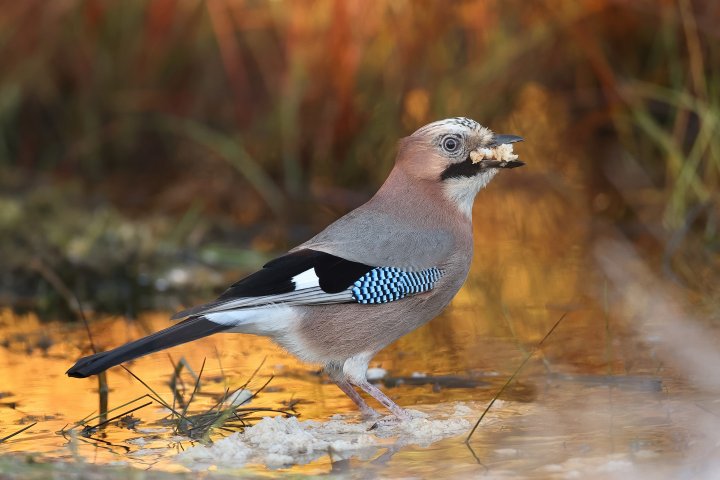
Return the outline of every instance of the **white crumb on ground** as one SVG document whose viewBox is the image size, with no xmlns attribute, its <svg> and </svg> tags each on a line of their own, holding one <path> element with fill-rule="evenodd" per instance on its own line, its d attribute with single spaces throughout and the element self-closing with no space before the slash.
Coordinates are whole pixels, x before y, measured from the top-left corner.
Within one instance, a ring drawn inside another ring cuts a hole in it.
<svg viewBox="0 0 720 480">
<path fill-rule="evenodd" d="M 372 381 L 379 380 L 383 378 L 387 375 L 387 370 L 386 370 L 382 368 L 376 368 L 378 367 L 374 368 L 369 368 L 367 369 L 366 376 L 367 380 Z"/>
<path fill-rule="evenodd" d="M 372 455 L 379 449 L 393 445 L 397 446 L 412 445 L 426 446 L 442 439 L 467 433 L 477 412 L 462 404 L 447 405 L 443 412 L 435 412 L 431 415 L 414 410 L 408 410 L 413 417 L 408 421 L 398 422 L 392 417 L 385 417 L 376 421 L 372 420 L 353 422 L 347 417 L 336 415 L 326 421 L 300 421 L 296 418 L 267 417 L 240 433 L 235 433 L 208 446 L 197 446 L 187 449 L 176 457 L 179 462 L 195 469 L 204 469 L 214 465 L 229 468 L 242 466 L 247 463 L 262 464 L 275 468 L 296 464 L 305 464 L 329 453 L 335 459 Z"/>
<path fill-rule="evenodd" d="M 423 372 L 413 372 L 411 375 L 411 377 L 416 378 L 422 378 L 427 377 L 427 374 Z"/>
</svg>

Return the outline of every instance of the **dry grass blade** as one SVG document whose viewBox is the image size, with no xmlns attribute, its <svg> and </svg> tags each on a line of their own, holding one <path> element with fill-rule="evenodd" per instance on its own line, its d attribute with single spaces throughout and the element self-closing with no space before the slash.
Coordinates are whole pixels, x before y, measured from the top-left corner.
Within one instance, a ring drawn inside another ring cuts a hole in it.
<svg viewBox="0 0 720 480">
<path fill-rule="evenodd" d="M 22 433 L 37 424 L 37 422 L 35 422 L 31 424 L 24 427 L 13 433 L 2 438 L 0 438 L 0 444 Z"/>
<path fill-rule="evenodd" d="M 183 415 L 186 415 L 188 409 L 190 405 L 194 399 L 195 395 L 198 390 L 200 385 L 200 381 L 205 367 L 206 360 L 204 357 L 199 373 L 196 378 L 196 381 L 192 392 L 190 398 L 186 404 L 183 410 Z"/>
<path fill-rule="evenodd" d="M 288 410 L 284 410 L 268 408 L 240 408 L 236 406 L 228 406 L 230 407 L 215 410 L 211 410 L 191 417 L 195 423 L 195 426 L 183 432 L 192 438 L 201 440 L 207 442 L 212 431 L 216 429 L 232 432 L 243 429 L 249 425 L 246 422 L 263 418 L 251 415 L 261 412 L 266 412 L 277 413 L 286 416 L 292 416 L 295 414 Z"/>
<path fill-rule="evenodd" d="M 131 449 L 129 446 L 117 443 L 114 443 L 101 438 L 88 436 L 86 437 L 76 437 L 78 441 L 95 446 L 114 454 L 117 453 L 114 449 L 122 449 L 124 454 L 129 453 Z"/>
<path fill-rule="evenodd" d="M 271 375 L 269 379 L 254 393 L 253 394 L 248 401 L 254 398 L 265 389 L 274 378 L 274 375 Z"/>
<path fill-rule="evenodd" d="M 181 361 L 175 363 L 170 355 L 168 354 L 170 361 L 173 366 L 173 373 L 170 380 L 169 385 L 171 389 L 173 396 L 173 408 L 179 403 L 181 408 L 183 405 L 183 397 L 180 388 L 181 386 L 184 392 L 184 383 L 181 378 L 180 374 L 183 368 L 183 365 Z"/>
<path fill-rule="evenodd" d="M 63 428 L 60 432 L 62 434 L 69 432 L 80 426 L 86 425 L 88 421 L 89 422 L 96 419 L 101 417 L 102 415 L 99 414 L 94 416 L 91 414 L 75 422 L 75 423 L 71 428 L 67 429 Z M 123 408 L 144 398 L 150 398 L 155 400 L 153 397 L 147 394 L 143 395 L 111 409 L 107 410 L 106 414 L 113 412 L 119 409 Z"/>
<path fill-rule="evenodd" d="M 264 364 L 267 358 L 267 356 L 265 356 L 258 366 L 253 372 L 247 380 L 240 388 L 241 389 L 245 389 L 254 378 L 257 374 Z"/>
<path fill-rule="evenodd" d="M 177 431 L 192 438 L 205 442 L 209 441 L 211 433 L 217 429 L 229 432 L 241 430 L 248 426 L 248 421 L 260 419 L 256 416 L 250 416 L 260 412 L 267 412 L 276 413 L 286 416 L 291 416 L 295 413 L 288 409 L 242 407 L 249 401 L 254 398 L 267 387 L 274 377 L 272 376 L 249 397 L 240 404 L 226 403 L 230 397 L 227 389 L 220 400 L 204 412 L 189 416 L 192 421 L 190 428 L 179 422 Z M 242 391 L 256 375 L 262 365 L 262 363 L 237 392 Z"/>
<path fill-rule="evenodd" d="M 198 375 L 194 375 L 188 364 L 184 365 L 195 379 L 194 388 L 188 401 L 184 403 L 182 411 L 178 411 L 167 402 L 151 387 L 126 367 L 122 366 L 125 370 L 151 392 L 145 395 L 169 410 L 177 417 L 172 424 L 176 432 L 201 441 L 207 442 L 211 433 L 216 429 L 232 432 L 247 426 L 246 420 L 250 419 L 249 415 L 259 412 L 272 412 L 288 416 L 295 415 L 291 410 L 286 410 L 267 408 L 240 408 L 265 389 L 274 378 L 273 375 L 248 398 L 239 404 L 227 403 L 230 397 L 229 390 L 225 389 L 220 399 L 208 409 L 202 413 L 190 415 L 188 412 L 200 388 L 200 383 L 205 367 L 206 359 L 204 359 Z M 256 375 L 266 360 L 264 359 L 238 391 L 243 391 Z M 176 382 L 180 381 L 178 367 L 183 362 L 179 362 L 174 367 L 173 377 Z M 116 418 L 115 417 L 94 427 L 86 427 L 90 432 Z M 125 413 L 129 413 L 148 404 Z"/>
<path fill-rule="evenodd" d="M 125 416 L 152 404 L 154 402 L 148 402 L 142 405 L 141 405 L 122 413 L 103 421 L 94 426 L 85 426 L 82 431 L 82 435 L 88 436 L 95 432 L 98 429 L 117 419 Z"/>
<path fill-rule="evenodd" d="M 197 382 L 199 378 L 185 358 L 181 357 L 177 363 L 173 361 L 172 357 L 168 355 L 170 361 L 173 366 L 173 373 L 169 385 L 173 394 L 173 409 L 177 402 L 180 407 L 186 410 L 188 405 L 184 398 L 184 394 L 186 390 L 185 383 L 182 378 L 181 374 L 184 368 L 190 374 L 193 379 Z"/>
<path fill-rule="evenodd" d="M 190 420 L 171 406 L 165 401 L 164 401 L 160 395 L 145 382 L 123 365 L 120 366 L 150 391 L 152 395 L 148 394 L 149 397 L 169 410 L 174 414 L 190 423 L 192 423 Z"/>
<path fill-rule="evenodd" d="M 568 313 L 566 312 L 559 318 L 553 326 L 546 334 L 530 353 L 526 355 L 524 359 L 515 371 L 493 397 L 479 418 L 466 438 L 465 443 L 468 444 L 477 428 L 478 428 L 483 419 L 495 402 L 519 373 L 526 364 L 527 362 L 538 350 L 549 336 L 553 333 Z"/>
</svg>

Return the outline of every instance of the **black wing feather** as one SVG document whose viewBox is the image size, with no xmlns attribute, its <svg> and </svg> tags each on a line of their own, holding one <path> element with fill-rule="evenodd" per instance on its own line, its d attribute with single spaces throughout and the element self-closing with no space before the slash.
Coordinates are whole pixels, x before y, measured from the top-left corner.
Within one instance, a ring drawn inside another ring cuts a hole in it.
<svg viewBox="0 0 720 480">
<path fill-rule="evenodd" d="M 217 300 L 222 301 L 231 299 L 288 293 L 294 291 L 295 286 L 292 281 L 293 277 L 313 267 L 322 257 L 323 253 L 310 250 L 304 250 L 279 257 L 265 264 L 262 269 L 238 281 L 228 288 Z"/>
<path fill-rule="evenodd" d="M 315 272 L 319 279 L 319 285 L 324 292 L 331 293 L 338 293 L 348 288 L 356 281 L 375 267 L 370 266 L 360 263 L 346 260 L 325 253 L 327 257 L 321 262 L 314 266 Z"/>
<path fill-rule="evenodd" d="M 334 255 L 309 249 L 303 249 L 277 258 L 269 262 L 260 270 L 240 280 L 231 286 L 214 301 L 176 313 L 173 318 L 177 319 L 199 314 L 233 300 L 244 298 L 279 295 L 295 291 L 295 286 L 292 280 L 295 276 L 310 269 L 314 269 L 319 281 L 319 286 L 325 293 L 339 293 L 348 288 L 358 279 L 375 267 L 347 260 Z"/>
<path fill-rule="evenodd" d="M 305 249 L 276 258 L 269 262 L 260 270 L 235 283 L 230 287 L 219 297 L 218 301 L 241 298 L 288 293 L 294 291 L 295 287 L 292 281 L 293 277 L 314 267 L 319 283 L 322 290 L 328 293 L 338 293 L 350 287 L 355 281 L 375 267 L 351 261 L 323 252 Z"/>
</svg>

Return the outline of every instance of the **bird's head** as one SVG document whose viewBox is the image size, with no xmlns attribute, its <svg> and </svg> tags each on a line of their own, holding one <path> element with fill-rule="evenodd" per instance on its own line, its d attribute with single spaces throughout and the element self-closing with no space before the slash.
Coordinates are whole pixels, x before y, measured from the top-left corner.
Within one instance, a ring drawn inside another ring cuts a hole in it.
<svg viewBox="0 0 720 480">
<path fill-rule="evenodd" d="M 513 152 L 512 144 L 524 140 L 520 137 L 513 135 L 498 135 L 471 119 L 463 117 L 456 117 L 434 122 L 422 127 L 403 140 L 396 164 L 406 172 L 416 178 L 439 184 L 448 198 L 466 215 L 470 216 L 474 197 L 497 173 L 501 169 L 518 167 L 524 165 Z"/>
</svg>

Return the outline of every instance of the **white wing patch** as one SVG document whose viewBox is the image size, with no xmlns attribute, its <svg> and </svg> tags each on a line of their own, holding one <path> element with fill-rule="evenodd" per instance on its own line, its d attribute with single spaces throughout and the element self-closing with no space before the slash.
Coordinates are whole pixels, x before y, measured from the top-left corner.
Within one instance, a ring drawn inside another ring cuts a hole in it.
<svg viewBox="0 0 720 480">
<path fill-rule="evenodd" d="M 318 287 L 319 285 L 319 279 L 315 272 L 315 268 L 311 268 L 299 274 L 294 276 L 291 280 L 295 286 L 295 291 L 307 288 Z"/>
</svg>

